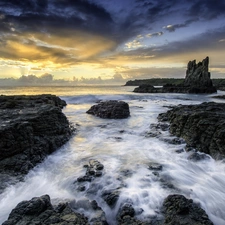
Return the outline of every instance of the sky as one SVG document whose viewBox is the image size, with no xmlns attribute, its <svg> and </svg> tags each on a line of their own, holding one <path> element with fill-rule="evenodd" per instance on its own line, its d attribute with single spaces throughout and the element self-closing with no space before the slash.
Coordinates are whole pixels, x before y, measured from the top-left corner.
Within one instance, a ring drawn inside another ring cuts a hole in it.
<svg viewBox="0 0 225 225">
<path fill-rule="evenodd" d="M 225 0 L 104 0 L 0 0 L 0 78 L 13 78 L 18 79 L 22 76 L 32 75 L 39 77 L 50 75 L 55 79 L 79 81 L 80 80 L 88 80 L 92 81 L 105 80 L 121 82 L 125 80 L 166 77 L 184 78 L 188 61 L 193 60 L 201 61 L 208 55 L 210 59 L 211 78 L 225 78 Z"/>
</svg>

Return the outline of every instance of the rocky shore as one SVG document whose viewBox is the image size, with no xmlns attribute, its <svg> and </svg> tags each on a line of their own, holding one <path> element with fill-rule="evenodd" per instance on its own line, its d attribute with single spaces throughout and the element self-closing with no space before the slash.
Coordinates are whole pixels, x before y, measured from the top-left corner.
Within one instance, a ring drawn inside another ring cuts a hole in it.
<svg viewBox="0 0 225 225">
<path fill-rule="evenodd" d="M 1 122 L 0 131 L 0 177 L 1 181 L 0 190 L 4 189 L 9 184 L 14 183 L 23 178 L 24 175 L 28 173 L 29 170 L 42 161 L 45 157 L 53 152 L 68 141 L 72 133 L 72 129 L 66 117 L 62 112 L 62 108 L 66 106 L 66 102 L 58 97 L 53 95 L 39 95 L 35 96 L 0 96 L 0 124 Z"/>
<path fill-rule="evenodd" d="M 77 178 L 77 179 L 74 183 L 75 188 L 82 193 L 84 193 L 84 198 L 78 201 L 74 200 L 67 202 L 63 202 L 56 205 L 52 205 L 49 195 L 44 195 L 39 197 L 35 197 L 30 200 L 20 202 L 11 212 L 7 220 L 2 225 L 29 225 L 46 224 L 68 225 L 72 224 L 91 225 L 106 225 L 110 224 L 127 225 L 180 225 L 185 224 L 190 225 L 194 224 L 203 225 L 213 225 L 204 210 L 190 199 L 188 199 L 182 195 L 178 194 L 170 195 L 166 197 L 160 210 L 157 216 L 151 218 L 147 218 L 143 221 L 137 218 L 142 214 L 144 210 L 135 208 L 134 203 L 130 198 L 124 201 L 119 201 L 122 186 L 114 189 L 105 190 L 96 180 L 106 173 L 104 165 L 96 160 L 89 160 L 89 163 L 84 165 L 86 169 L 85 175 Z M 102 192 L 101 197 L 105 202 L 109 208 L 116 210 L 115 218 L 111 221 L 107 220 L 105 213 L 95 200 L 91 200 L 98 192 Z M 150 163 L 147 168 L 155 174 L 163 169 L 161 165 L 153 163 Z M 120 180 L 130 176 L 133 171 L 121 171 L 121 175 Z M 166 185 L 164 180 L 164 188 L 173 188 L 172 186 Z M 85 216 L 83 212 L 88 212 Z"/>
<path fill-rule="evenodd" d="M 85 225 L 106 225 L 111 224 L 106 221 L 103 210 L 98 206 L 97 201 L 85 202 L 95 213 L 96 217 L 90 220 L 82 214 L 75 212 L 72 203 L 61 203 L 56 206 L 52 206 L 49 195 L 44 195 L 40 197 L 35 197 L 28 201 L 23 201 L 18 204 L 12 211 L 9 216 L 8 220 L 1 225 L 32 225 L 43 224 L 70 225 L 74 224 Z M 117 216 L 117 225 L 180 225 L 184 224 L 189 225 L 214 225 L 209 219 L 205 211 L 192 201 L 193 200 L 188 199 L 181 195 L 169 195 L 165 200 L 163 204 L 164 216 L 163 220 L 153 221 L 141 221 L 135 218 L 136 213 L 134 209 L 131 204 L 125 204 L 121 207 Z"/>
<path fill-rule="evenodd" d="M 158 118 L 159 120 L 164 122 L 168 121 L 170 124 L 170 132 L 174 135 L 184 138 L 187 144 L 187 150 L 195 149 L 199 151 L 210 155 L 216 159 L 221 159 L 225 157 L 225 133 L 224 129 L 225 125 L 225 104 L 223 103 L 208 102 L 197 105 L 182 105 L 174 107 L 170 110 L 165 113 L 159 115 Z"/>
<path fill-rule="evenodd" d="M 79 200 L 74 200 L 53 205 L 48 194 L 39 197 L 35 197 L 30 200 L 20 202 L 11 212 L 7 220 L 2 225 L 26 225 L 51 224 L 64 225 L 77 224 L 106 225 L 110 224 L 127 225 L 179 225 L 184 224 L 213 225 L 206 213 L 200 206 L 184 196 L 180 194 L 175 194 L 167 196 L 157 214 L 154 218 L 147 218 L 144 222 L 137 218 L 145 211 L 141 208 L 135 208 L 135 204 L 132 199 L 120 199 L 125 182 L 124 182 L 133 172 L 129 170 L 120 171 L 118 186 L 112 189 L 107 189 L 98 182 L 100 178 L 107 175 L 107 171 L 102 163 L 95 159 L 90 159 L 87 163 L 83 165 L 84 171 L 84 175 L 76 178 L 71 185 L 78 192 L 83 195 L 83 199 Z M 3 181 L 0 188 L 4 188 L 4 179 L 7 183 L 10 177 L 20 178 L 38 163 L 40 163 L 46 156 L 54 151 L 68 141 L 73 131 L 67 119 L 61 110 L 67 103 L 56 96 L 48 95 L 41 95 L 39 96 L 0 96 L 0 119 L 2 125 L 0 129 L 0 176 Z M 184 106 L 177 106 L 165 113 L 159 115 L 159 119 L 162 123 L 151 127 L 154 131 L 170 129 L 171 133 L 184 138 L 188 144 L 188 148 L 192 150 L 193 148 L 211 155 L 216 158 L 224 157 L 225 153 L 224 144 L 224 134 L 223 130 L 225 113 L 225 104 L 213 103 L 204 103 L 200 105 Z M 120 119 L 129 117 L 130 113 L 128 104 L 120 101 L 106 101 L 98 104 L 91 108 L 89 113 L 102 118 Z M 179 189 L 175 187 L 172 183 L 161 176 L 164 166 L 154 162 L 150 162 L 145 166 L 155 177 L 163 188 L 169 189 L 174 193 L 179 193 Z M 97 200 L 93 200 L 98 194 L 101 204 L 105 204 L 107 208 L 115 210 L 115 216 L 114 221 L 108 221 L 104 209 L 99 206 Z M 145 135 L 156 135 L 153 133 L 149 133 Z M 179 142 L 179 139 L 174 139 L 174 142 Z M 166 122 L 170 122 L 170 127 Z M 91 213 L 85 214 L 86 211 Z"/>
</svg>

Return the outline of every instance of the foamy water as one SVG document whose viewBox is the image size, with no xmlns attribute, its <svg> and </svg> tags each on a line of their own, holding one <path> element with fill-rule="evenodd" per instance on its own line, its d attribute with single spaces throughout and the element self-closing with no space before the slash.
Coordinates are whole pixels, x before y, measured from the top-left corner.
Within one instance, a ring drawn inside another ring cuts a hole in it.
<svg viewBox="0 0 225 225">
<path fill-rule="evenodd" d="M 168 131 L 162 131 L 158 137 L 147 136 L 149 132 L 155 132 L 149 125 L 156 124 L 158 114 L 169 110 L 165 106 L 184 104 L 194 104 L 213 100 L 209 97 L 202 95 L 160 94 L 135 94 L 131 92 L 132 87 L 110 87 L 113 89 L 93 90 L 90 95 L 78 90 L 73 95 L 66 92 L 60 92 L 62 97 L 68 102 L 68 106 L 63 110 L 70 121 L 77 125 L 77 134 L 64 146 L 31 171 L 27 176 L 24 182 L 8 187 L 0 196 L 0 223 L 6 220 L 11 210 L 22 200 L 28 200 L 35 196 L 40 196 L 44 194 L 49 194 L 54 204 L 64 200 L 68 201 L 85 199 L 96 200 L 103 209 L 110 224 L 115 224 L 115 217 L 120 204 L 124 202 L 131 202 L 137 211 L 143 211 L 137 218 L 144 220 L 160 216 L 160 209 L 165 198 L 170 194 L 178 193 L 192 199 L 201 205 L 215 225 L 225 225 L 225 162 L 212 160 L 212 158 L 198 162 L 187 160 L 190 153 L 184 152 L 179 154 L 175 151 L 185 148 L 185 143 L 178 145 L 171 144 L 164 139 L 172 139 Z M 131 117 L 121 120 L 113 120 L 101 119 L 85 113 L 97 100 L 108 100 L 111 99 L 124 100 L 130 104 Z M 103 176 L 96 178 L 92 183 L 85 183 L 86 191 L 78 193 L 76 179 L 86 173 L 83 164 L 87 164 L 90 159 L 95 159 L 101 162 L 104 166 Z M 120 188 L 120 197 L 115 208 L 111 209 L 101 197 L 102 191 Z M 159 163 L 162 167 L 162 171 L 158 171 L 158 176 L 147 168 L 150 162 Z M 92 212 L 85 211 L 89 217 Z"/>
</svg>

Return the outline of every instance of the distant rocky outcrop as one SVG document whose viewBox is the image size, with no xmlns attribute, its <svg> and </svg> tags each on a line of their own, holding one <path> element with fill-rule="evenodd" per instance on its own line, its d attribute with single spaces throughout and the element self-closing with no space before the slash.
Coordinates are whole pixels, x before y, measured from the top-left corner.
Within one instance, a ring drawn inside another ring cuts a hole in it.
<svg viewBox="0 0 225 225">
<path fill-rule="evenodd" d="M 128 103 L 127 103 L 123 101 L 109 100 L 111 101 L 103 101 L 97 104 L 98 105 L 94 105 L 85 113 L 91 114 L 97 116 L 101 118 L 108 119 L 121 119 L 126 118 L 130 116 L 129 106 Z"/>
<path fill-rule="evenodd" d="M 183 83 L 179 84 L 180 85 L 168 84 L 165 85 L 161 88 L 156 88 L 151 85 L 147 84 L 143 84 L 138 87 L 134 89 L 134 92 L 141 93 L 196 93 L 194 94 L 204 93 L 208 94 L 217 92 L 216 88 L 213 86 L 212 81 L 210 77 L 210 72 L 208 72 L 209 58 L 210 57 L 206 57 L 203 61 L 196 64 L 196 60 L 190 61 L 187 66 L 186 76 Z"/>
<path fill-rule="evenodd" d="M 160 114 L 157 118 L 161 121 L 170 121 L 170 132 L 176 136 L 184 138 L 187 144 L 187 150 L 192 150 L 193 148 L 199 151 L 204 153 L 209 154 L 216 159 L 221 159 L 225 157 L 225 129 L 224 131 L 225 123 L 225 103 L 220 103 L 209 102 L 196 105 L 182 105 L 174 107 L 170 110 L 165 113 Z"/>
<path fill-rule="evenodd" d="M 9 177 L 12 175 L 17 177 L 22 176 L 27 173 L 32 168 L 43 160 L 48 155 L 60 147 L 68 141 L 72 133 L 72 129 L 66 117 L 62 112 L 61 108 L 65 106 L 66 102 L 58 97 L 53 95 L 39 95 L 35 96 L 0 96 L 0 124 L 1 122 L 0 131 L 0 175 L 1 181 L 0 189 L 4 189 L 4 181 L 10 183 Z"/>
<path fill-rule="evenodd" d="M 179 84 L 183 82 L 184 80 L 184 78 L 153 78 L 149 79 L 139 79 L 131 80 L 127 81 L 125 85 L 123 86 L 137 86 L 144 85 L 148 84 L 146 85 L 158 86 L 162 86 L 168 84 L 178 85 Z"/>
</svg>

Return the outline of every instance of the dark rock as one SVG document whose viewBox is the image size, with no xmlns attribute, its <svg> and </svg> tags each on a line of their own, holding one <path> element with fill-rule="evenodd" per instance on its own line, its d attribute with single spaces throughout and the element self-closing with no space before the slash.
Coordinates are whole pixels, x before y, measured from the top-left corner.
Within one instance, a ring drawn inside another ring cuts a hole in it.
<svg viewBox="0 0 225 225">
<path fill-rule="evenodd" d="M 140 93 L 160 93 L 162 92 L 162 88 L 156 88 L 153 86 L 149 84 L 143 84 L 141 85 L 133 90 L 135 91 L 133 92 Z"/>
<path fill-rule="evenodd" d="M 59 224 L 68 225 L 73 224 L 88 225 L 88 219 L 82 215 L 78 213 L 73 212 L 67 203 L 61 204 L 54 209 L 50 201 L 50 197 L 48 195 L 44 195 L 44 196 L 32 198 L 30 201 L 23 201 L 16 206 L 12 211 L 9 216 L 8 220 L 3 223 L 3 225 L 17 225 L 39 224 L 37 225 L 46 224 Z"/>
<path fill-rule="evenodd" d="M 91 201 L 87 199 L 82 199 L 84 200 L 75 201 L 74 199 L 74 201 L 70 203 L 70 207 L 74 210 L 76 211 L 80 211 L 89 212 L 89 220 L 92 225 L 108 225 L 108 223 L 107 223 L 104 211 L 98 205 L 96 201 L 95 200 Z"/>
<path fill-rule="evenodd" d="M 117 224 L 120 225 L 162 225 L 162 220 L 160 221 L 159 219 L 158 221 L 151 218 L 146 221 L 141 221 L 136 218 L 135 219 L 135 215 L 139 215 L 145 210 L 141 209 L 138 209 L 136 213 L 132 205 L 132 203 L 122 203 L 120 207 L 117 214 Z"/>
<path fill-rule="evenodd" d="M 210 73 L 208 72 L 209 58 L 210 57 L 206 57 L 203 61 L 196 64 L 196 60 L 190 61 L 189 62 L 187 66 L 186 76 L 184 82 L 184 86 L 197 87 L 212 87 L 212 82 L 210 78 Z"/>
<path fill-rule="evenodd" d="M 96 173 L 95 171 L 95 176 L 98 177 L 102 176 L 102 172 L 101 171 L 97 171 Z"/>
<path fill-rule="evenodd" d="M 195 162 L 203 160 L 209 159 L 211 158 L 207 155 L 203 153 L 199 154 L 201 153 L 196 152 L 192 153 L 191 155 L 189 155 L 188 159 Z"/>
<path fill-rule="evenodd" d="M 102 193 L 102 197 L 108 205 L 112 208 L 115 206 L 119 198 L 121 190 L 120 192 L 120 189 L 113 189 L 111 190 L 107 190 Z"/>
<path fill-rule="evenodd" d="M 180 138 L 165 138 L 162 140 L 170 144 L 177 145 L 184 144 L 185 143 L 184 139 Z"/>
<path fill-rule="evenodd" d="M 184 152 L 184 149 L 179 149 L 177 150 L 174 151 L 179 154 Z"/>
<path fill-rule="evenodd" d="M 117 220 L 123 220 L 123 219 L 125 216 L 134 217 L 135 213 L 135 211 L 132 205 L 133 204 L 126 203 L 125 204 L 121 206 L 118 212 L 117 218 L 119 219 Z"/>
<path fill-rule="evenodd" d="M 138 87 L 134 89 L 134 92 L 143 93 L 193 93 L 197 94 L 202 93 L 208 94 L 212 93 L 216 93 L 217 91 L 216 87 L 214 87 L 211 79 L 210 78 L 210 72 L 208 72 L 209 58 L 210 57 L 206 57 L 203 61 L 196 64 L 196 60 L 190 61 L 187 66 L 186 76 L 183 83 L 178 85 L 172 84 L 167 84 L 165 85 L 161 88 L 156 88 L 153 86 L 149 84 L 143 84 Z"/>
<path fill-rule="evenodd" d="M 151 132 L 153 131 L 149 131 L 145 133 L 145 137 L 147 138 L 151 137 L 149 138 L 159 137 L 161 134 L 161 132 L 157 131 Z"/>
<path fill-rule="evenodd" d="M 86 164 L 82 167 L 86 168 L 86 172 L 85 175 L 77 178 L 77 182 L 91 182 L 97 177 L 99 177 L 103 175 L 103 173 L 104 172 L 100 171 L 104 169 L 104 165 L 102 164 L 97 160 L 92 159 L 90 160 L 89 161 L 89 165 Z"/>
<path fill-rule="evenodd" d="M 221 95 L 219 96 L 213 96 L 212 98 L 225 99 L 225 95 Z"/>
<path fill-rule="evenodd" d="M 159 172 L 155 171 L 151 173 L 153 174 L 153 175 L 157 177 L 159 177 Z"/>
<path fill-rule="evenodd" d="M 180 195 L 169 195 L 164 201 L 163 205 L 165 213 L 165 220 L 164 224 L 167 225 L 193 225 L 213 225 L 213 224 L 209 219 L 207 215 L 203 209 L 202 209 L 195 203 L 190 199 L 186 199 L 184 196 Z"/>
<path fill-rule="evenodd" d="M 101 118 L 116 119 L 121 119 L 126 118 L 130 116 L 129 106 L 126 102 L 120 101 L 113 100 L 109 101 L 106 101 L 98 103 L 100 104 L 94 105 L 86 112 L 89 114 L 91 114 L 97 116 Z"/>
<path fill-rule="evenodd" d="M 154 170 L 159 171 L 160 170 L 161 171 L 163 167 L 161 167 L 163 166 L 158 163 L 151 162 L 150 164 L 149 162 L 148 169 L 150 170 Z"/>
<path fill-rule="evenodd" d="M 91 182 L 92 181 L 92 177 L 90 176 L 80 176 L 82 177 L 78 177 L 77 180 L 79 182 Z"/>
<path fill-rule="evenodd" d="M 220 103 L 209 102 L 196 105 L 186 105 L 174 107 L 173 109 L 159 115 L 158 117 L 159 121 L 167 119 L 170 123 L 170 132 L 174 135 L 184 138 L 190 150 L 194 148 L 198 151 L 203 152 L 210 155 L 216 159 L 221 159 L 225 157 L 225 103 Z"/>
<path fill-rule="evenodd" d="M 72 134 L 73 130 L 64 114 L 62 112 L 61 108 L 66 105 L 65 101 L 53 95 L 39 95 L 35 96 L 0 96 L 0 124 L 1 122 L 0 131 L 0 173 L 6 173 L 10 175 L 26 174 L 29 170 L 42 161 L 45 157 L 53 152 L 67 142 Z M 13 101 L 14 106 L 11 105 Z M 11 104 L 10 108 L 8 104 Z"/>
<path fill-rule="evenodd" d="M 95 175 L 95 170 L 91 168 L 87 170 L 86 175 Z"/>
<path fill-rule="evenodd" d="M 177 79 L 173 78 L 151 78 L 151 79 L 131 80 L 126 82 L 125 86 L 139 86 L 143 84 L 146 84 L 154 86 L 162 86 L 166 84 L 175 84 L 173 85 L 177 84 L 182 83 L 184 79 L 182 78 Z"/>
<path fill-rule="evenodd" d="M 85 189 L 85 186 L 82 185 L 78 187 L 77 190 L 81 192 L 85 191 L 86 187 Z"/>
</svg>

